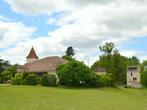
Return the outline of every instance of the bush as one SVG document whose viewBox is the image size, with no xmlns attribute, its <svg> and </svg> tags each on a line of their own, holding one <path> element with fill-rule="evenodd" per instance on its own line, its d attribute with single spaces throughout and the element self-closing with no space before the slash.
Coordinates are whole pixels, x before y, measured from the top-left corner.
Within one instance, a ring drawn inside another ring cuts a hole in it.
<svg viewBox="0 0 147 110">
<path fill-rule="evenodd" d="M 1 72 L 0 75 L 0 83 L 3 83 L 2 74 Z"/>
<path fill-rule="evenodd" d="M 44 86 L 56 86 L 56 83 L 57 79 L 55 75 L 53 74 L 44 74 L 41 78 L 41 85 Z"/>
<path fill-rule="evenodd" d="M 147 72 L 143 72 L 141 75 L 141 82 L 143 86 L 147 87 Z"/>
<path fill-rule="evenodd" d="M 21 85 L 23 82 L 23 75 L 18 73 L 16 74 L 15 75 L 12 79 L 12 84 L 15 85 Z"/>
<path fill-rule="evenodd" d="M 2 72 L 2 82 L 4 83 L 8 81 L 9 80 L 11 80 L 12 76 L 12 75 L 11 71 L 6 70 Z"/>
<path fill-rule="evenodd" d="M 112 76 L 113 75 L 107 74 L 105 75 L 99 75 L 100 79 L 100 82 L 99 82 L 102 88 L 103 87 L 113 87 L 114 86 L 114 82 Z"/>
<path fill-rule="evenodd" d="M 88 86 L 91 84 L 89 83 L 92 79 L 93 73 L 90 68 L 85 65 L 84 64 L 84 63 L 77 61 L 72 61 L 67 64 L 61 65 L 57 68 L 56 72 L 58 76 L 59 82 L 60 84 L 70 86 Z"/>
<path fill-rule="evenodd" d="M 29 74 L 28 76 L 27 74 L 26 80 L 26 84 L 31 85 L 37 85 L 37 75 L 35 74 Z"/>
<path fill-rule="evenodd" d="M 105 75 L 93 75 L 92 79 L 89 81 L 89 86 L 92 87 L 114 87 L 114 82 L 111 75 L 107 74 Z"/>
</svg>

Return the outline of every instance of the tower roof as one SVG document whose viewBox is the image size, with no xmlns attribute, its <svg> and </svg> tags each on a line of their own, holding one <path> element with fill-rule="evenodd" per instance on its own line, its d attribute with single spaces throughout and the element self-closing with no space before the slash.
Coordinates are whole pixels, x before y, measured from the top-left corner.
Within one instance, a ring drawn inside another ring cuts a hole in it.
<svg viewBox="0 0 147 110">
<path fill-rule="evenodd" d="M 29 59 L 30 58 L 34 58 L 38 59 L 38 56 L 37 56 L 35 51 L 33 47 L 32 48 L 29 54 L 26 58 Z"/>
</svg>

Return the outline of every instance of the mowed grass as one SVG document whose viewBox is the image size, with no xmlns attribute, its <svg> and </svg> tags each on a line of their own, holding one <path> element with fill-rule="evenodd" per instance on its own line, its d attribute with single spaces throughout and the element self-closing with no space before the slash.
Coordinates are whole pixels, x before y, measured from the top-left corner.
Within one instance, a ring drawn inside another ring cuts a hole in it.
<svg viewBox="0 0 147 110">
<path fill-rule="evenodd" d="M 64 88 L 60 88 L 33 86 L 20 86 L 4 85 L 0 85 L 0 110 L 147 110 L 147 89 L 122 89 L 110 88 L 90 89 L 78 89 Z"/>
</svg>

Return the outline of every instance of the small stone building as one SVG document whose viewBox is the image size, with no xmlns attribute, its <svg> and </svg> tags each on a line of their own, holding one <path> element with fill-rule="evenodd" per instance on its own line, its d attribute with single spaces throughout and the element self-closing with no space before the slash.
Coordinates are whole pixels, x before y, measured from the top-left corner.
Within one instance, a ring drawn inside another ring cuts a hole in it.
<svg viewBox="0 0 147 110">
<path fill-rule="evenodd" d="M 128 66 L 127 71 L 127 85 L 128 87 L 139 88 L 141 87 L 140 78 L 140 66 Z"/>
<path fill-rule="evenodd" d="M 104 67 L 97 67 L 95 70 L 95 72 L 97 75 L 106 74 L 106 68 Z"/>
</svg>

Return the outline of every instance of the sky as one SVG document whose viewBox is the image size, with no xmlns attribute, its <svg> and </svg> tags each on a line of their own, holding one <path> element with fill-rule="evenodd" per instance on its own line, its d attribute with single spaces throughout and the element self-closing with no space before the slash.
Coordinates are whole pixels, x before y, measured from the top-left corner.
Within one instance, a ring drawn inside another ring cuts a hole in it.
<svg viewBox="0 0 147 110">
<path fill-rule="evenodd" d="M 99 51 L 99 46 L 104 44 L 106 42 L 114 42 L 116 46 L 119 50 L 122 55 L 129 57 L 136 56 L 142 61 L 147 59 L 147 0 L 0 0 L 0 55 L 2 59 L 10 61 L 13 64 L 17 63 L 22 64 L 26 63 L 26 58 L 32 46 L 34 47 L 39 58 L 51 56 L 60 56 L 64 55 L 67 47 L 72 45 L 76 54 L 74 57 L 79 60 L 84 61 L 88 65 L 93 64 L 99 57 L 103 53 Z"/>
</svg>

